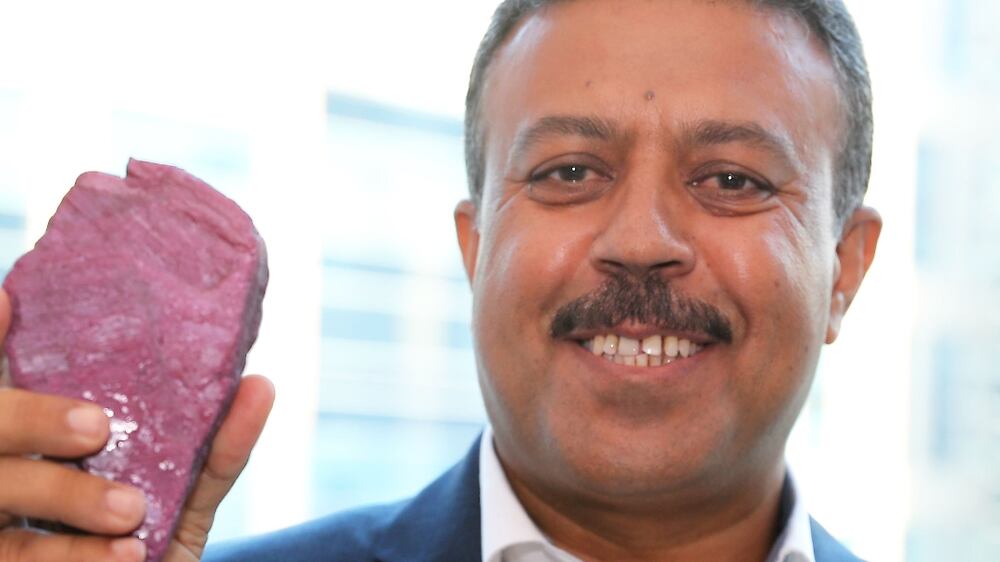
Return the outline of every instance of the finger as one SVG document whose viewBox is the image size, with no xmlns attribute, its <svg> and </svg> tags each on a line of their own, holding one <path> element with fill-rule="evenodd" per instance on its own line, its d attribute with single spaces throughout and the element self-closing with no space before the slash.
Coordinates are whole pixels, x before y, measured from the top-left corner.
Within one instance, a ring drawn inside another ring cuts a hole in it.
<svg viewBox="0 0 1000 562">
<path fill-rule="evenodd" d="M 267 378 L 257 375 L 250 375 L 243 379 L 229 411 L 214 440 L 203 470 L 185 507 L 187 511 L 213 513 L 245 466 L 251 451 L 262 431 L 274 399 L 274 387 Z"/>
<path fill-rule="evenodd" d="M 274 387 L 266 378 L 259 376 L 248 376 L 243 379 L 231 408 L 214 441 L 205 465 L 188 500 L 176 531 L 175 540 L 170 549 L 173 554 L 165 559 L 172 562 L 178 560 L 197 559 L 202 551 L 217 508 L 245 466 L 251 451 L 261 432 L 274 401 Z"/>
<path fill-rule="evenodd" d="M 10 299 L 8 293 L 0 286 L 0 344 L 4 341 L 11 322 L 12 309 Z"/>
<path fill-rule="evenodd" d="M 3 359 L 5 354 L 4 349 L 4 344 L 11 320 L 11 308 L 9 296 L 4 289 L 0 286 L 0 388 L 11 386 L 9 375 L 6 363 Z"/>
<path fill-rule="evenodd" d="M 134 538 L 111 539 L 99 537 L 76 535 L 50 535 L 24 530 L 7 530 L 0 533 L 0 562 L 19 562 L 23 561 L 42 562 L 63 562 L 71 560 L 75 562 L 104 562 L 108 561 L 123 562 L 141 562 L 145 560 L 146 548 L 142 542 Z"/>
<path fill-rule="evenodd" d="M 140 490 L 48 461 L 27 459 L 19 457 L 0 457 L 0 479 L 4 484 L 0 489 L 0 511 L 27 517 L 59 522 L 82 530 L 100 534 L 119 535 L 132 531 L 141 523 L 145 514 L 145 499 Z"/>
<path fill-rule="evenodd" d="M 175 540 L 168 551 L 167 561 L 197 559 L 203 550 L 217 507 L 228 492 L 248 461 L 250 453 L 261 433 L 274 401 L 274 387 L 268 379 L 257 375 L 250 375 L 243 379 L 228 413 L 215 438 L 204 467 L 188 500 L 176 531 Z"/>
<path fill-rule="evenodd" d="M 36 454 L 64 458 L 77 458 L 98 450 L 106 443 L 109 436 L 109 420 L 100 407 L 89 402 L 42 394 L 16 389 L 0 389 L 0 454 Z"/>
</svg>

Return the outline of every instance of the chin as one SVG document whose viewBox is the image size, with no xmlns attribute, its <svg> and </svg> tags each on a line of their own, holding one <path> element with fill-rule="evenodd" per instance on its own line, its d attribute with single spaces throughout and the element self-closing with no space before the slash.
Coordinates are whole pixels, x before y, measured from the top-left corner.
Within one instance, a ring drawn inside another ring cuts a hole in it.
<svg viewBox="0 0 1000 562">
<path fill-rule="evenodd" d="M 715 482 L 732 472 L 733 463 L 720 452 L 732 453 L 733 447 L 724 436 L 727 432 L 684 424 L 682 429 L 666 427 L 623 427 L 592 422 L 578 425 L 571 436 L 550 437 L 552 458 L 542 468 L 554 473 L 552 467 L 559 466 L 566 480 L 565 484 L 579 491 L 611 499 L 645 499 L 699 489 L 702 483 Z"/>
</svg>

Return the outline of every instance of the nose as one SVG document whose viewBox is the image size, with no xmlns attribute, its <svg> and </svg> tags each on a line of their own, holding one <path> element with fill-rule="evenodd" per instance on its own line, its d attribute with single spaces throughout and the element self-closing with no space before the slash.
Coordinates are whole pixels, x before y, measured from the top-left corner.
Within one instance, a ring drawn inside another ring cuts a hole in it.
<svg viewBox="0 0 1000 562">
<path fill-rule="evenodd" d="M 665 277 L 676 278 L 690 273 L 695 266 L 696 253 L 689 234 L 692 209 L 685 205 L 684 197 L 686 193 L 678 189 L 664 179 L 649 176 L 618 185 L 616 196 L 610 200 L 605 226 L 596 237 L 592 246 L 592 262 L 598 270 L 608 274 L 628 273 L 639 279 L 655 272 Z"/>
</svg>

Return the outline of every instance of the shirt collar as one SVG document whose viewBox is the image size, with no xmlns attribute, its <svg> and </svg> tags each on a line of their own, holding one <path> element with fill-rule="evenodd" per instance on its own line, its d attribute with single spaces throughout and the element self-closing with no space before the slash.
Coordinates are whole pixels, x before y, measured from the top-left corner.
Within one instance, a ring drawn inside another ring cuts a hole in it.
<svg viewBox="0 0 1000 562">
<path fill-rule="evenodd" d="M 481 438 L 480 449 L 480 489 L 482 562 L 499 562 L 504 560 L 504 554 L 511 550 L 517 551 L 523 556 L 540 560 L 558 560 L 562 557 L 567 560 L 576 560 L 554 546 L 537 527 L 527 514 L 514 493 L 504 473 L 493 445 L 493 436 L 491 427 L 487 426 Z"/>
<path fill-rule="evenodd" d="M 487 425 L 481 438 L 479 466 L 482 562 L 499 562 L 504 560 L 504 554 L 515 550 L 525 560 L 542 560 L 575 561 L 576 558 L 554 546 L 529 517 L 515 495 L 501 466 L 493 445 L 493 435 L 491 427 Z M 791 472 L 787 471 L 782 496 L 781 512 L 788 515 L 787 521 L 768 558 L 768 562 L 815 562 L 809 516 L 796 488 Z"/>
<path fill-rule="evenodd" d="M 786 474 L 781 496 L 781 504 L 780 509 L 781 517 L 785 520 L 784 527 L 778 537 L 767 561 L 772 562 L 815 562 L 815 558 L 809 514 L 798 490 L 791 469 L 786 466 Z"/>
</svg>

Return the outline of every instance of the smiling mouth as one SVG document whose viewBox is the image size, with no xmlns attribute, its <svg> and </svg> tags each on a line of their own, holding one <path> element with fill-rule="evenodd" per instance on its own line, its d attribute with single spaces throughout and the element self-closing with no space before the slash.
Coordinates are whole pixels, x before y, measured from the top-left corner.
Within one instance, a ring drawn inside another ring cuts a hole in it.
<svg viewBox="0 0 1000 562">
<path fill-rule="evenodd" d="M 611 362 L 628 366 L 645 367 L 657 367 L 694 356 L 711 344 L 699 344 L 686 338 L 670 335 L 653 335 L 640 340 L 614 334 L 603 334 L 590 339 L 578 341 L 581 345 L 595 355 L 600 356 Z"/>
</svg>

